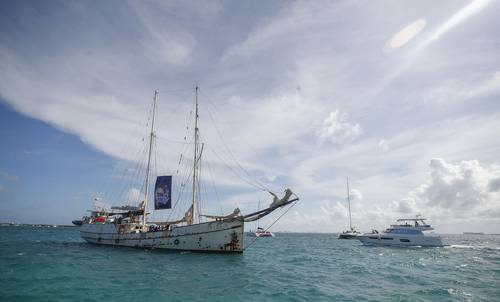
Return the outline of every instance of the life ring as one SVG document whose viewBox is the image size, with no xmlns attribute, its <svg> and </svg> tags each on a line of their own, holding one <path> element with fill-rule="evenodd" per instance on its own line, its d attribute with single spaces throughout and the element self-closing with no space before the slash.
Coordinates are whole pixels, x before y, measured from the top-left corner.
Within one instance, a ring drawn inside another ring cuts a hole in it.
<svg viewBox="0 0 500 302">
<path fill-rule="evenodd" d="M 179 240 L 177 239 L 175 239 L 174 242 L 175 245 L 178 245 L 179 244 Z"/>
</svg>

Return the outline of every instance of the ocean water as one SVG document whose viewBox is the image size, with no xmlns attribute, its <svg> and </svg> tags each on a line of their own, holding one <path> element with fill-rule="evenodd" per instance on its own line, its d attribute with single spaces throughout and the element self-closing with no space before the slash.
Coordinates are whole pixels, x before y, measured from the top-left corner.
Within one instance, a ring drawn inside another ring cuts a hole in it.
<svg viewBox="0 0 500 302">
<path fill-rule="evenodd" d="M 280 233 L 274 238 L 260 238 L 242 254 L 235 255 L 176 252 L 90 245 L 81 240 L 77 228 L 52 228 L 0 227 L 0 301 L 241 301 L 500 301 L 500 236 L 480 235 L 444 235 L 444 242 L 452 246 L 440 248 L 411 248 L 365 247 L 356 240 L 337 240 L 335 234 L 302 234 Z M 252 237 L 245 237 L 248 243 Z"/>
</svg>

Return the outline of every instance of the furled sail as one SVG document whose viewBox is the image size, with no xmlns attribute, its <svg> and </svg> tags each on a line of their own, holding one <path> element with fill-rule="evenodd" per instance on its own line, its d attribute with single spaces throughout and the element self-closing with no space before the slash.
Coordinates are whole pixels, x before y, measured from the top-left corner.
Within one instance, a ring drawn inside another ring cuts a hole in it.
<svg viewBox="0 0 500 302">
<path fill-rule="evenodd" d="M 200 215 L 210 219 L 222 220 L 226 219 L 237 218 L 241 216 L 241 213 L 239 208 L 236 208 L 231 214 L 223 216 L 215 215 Z"/>
<path fill-rule="evenodd" d="M 155 210 L 164 209 L 171 209 L 171 192 L 172 176 L 158 176 L 156 181 L 154 195 Z"/>
<path fill-rule="evenodd" d="M 249 214 L 242 217 L 245 222 L 248 222 L 255 221 L 269 214 L 275 210 L 276 209 L 292 203 L 298 200 L 298 198 L 290 189 L 286 189 L 285 194 L 283 198 L 279 199 L 275 193 L 269 192 L 273 197 L 273 201 L 268 208 Z M 294 194 L 295 198 L 289 199 L 293 196 Z"/>
</svg>

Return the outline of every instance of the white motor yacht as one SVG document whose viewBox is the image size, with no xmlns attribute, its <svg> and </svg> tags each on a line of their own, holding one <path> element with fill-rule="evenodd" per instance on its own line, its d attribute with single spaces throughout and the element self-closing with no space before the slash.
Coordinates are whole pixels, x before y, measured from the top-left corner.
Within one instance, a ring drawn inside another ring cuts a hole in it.
<svg viewBox="0 0 500 302">
<path fill-rule="evenodd" d="M 440 235 L 429 232 L 435 229 L 425 222 L 426 218 L 421 218 L 417 216 L 416 218 L 404 219 L 398 219 L 396 224 L 389 226 L 391 227 L 382 232 L 372 231 L 372 233 L 366 233 L 356 236 L 364 245 L 380 245 L 403 246 L 443 246 L 443 245 Z"/>
</svg>

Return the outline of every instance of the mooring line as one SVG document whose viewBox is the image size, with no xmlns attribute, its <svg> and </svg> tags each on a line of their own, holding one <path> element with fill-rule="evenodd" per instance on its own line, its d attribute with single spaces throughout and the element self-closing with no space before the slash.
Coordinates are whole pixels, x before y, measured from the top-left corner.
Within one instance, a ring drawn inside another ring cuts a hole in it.
<svg viewBox="0 0 500 302">
<path fill-rule="evenodd" d="M 277 222 L 292 208 L 294 207 L 299 200 L 297 200 L 283 213 L 270 225 L 263 231 L 266 232 Z M 243 250 L 244 251 L 249 247 L 255 243 L 260 237 L 257 236 L 251 243 L 246 246 Z"/>
</svg>

